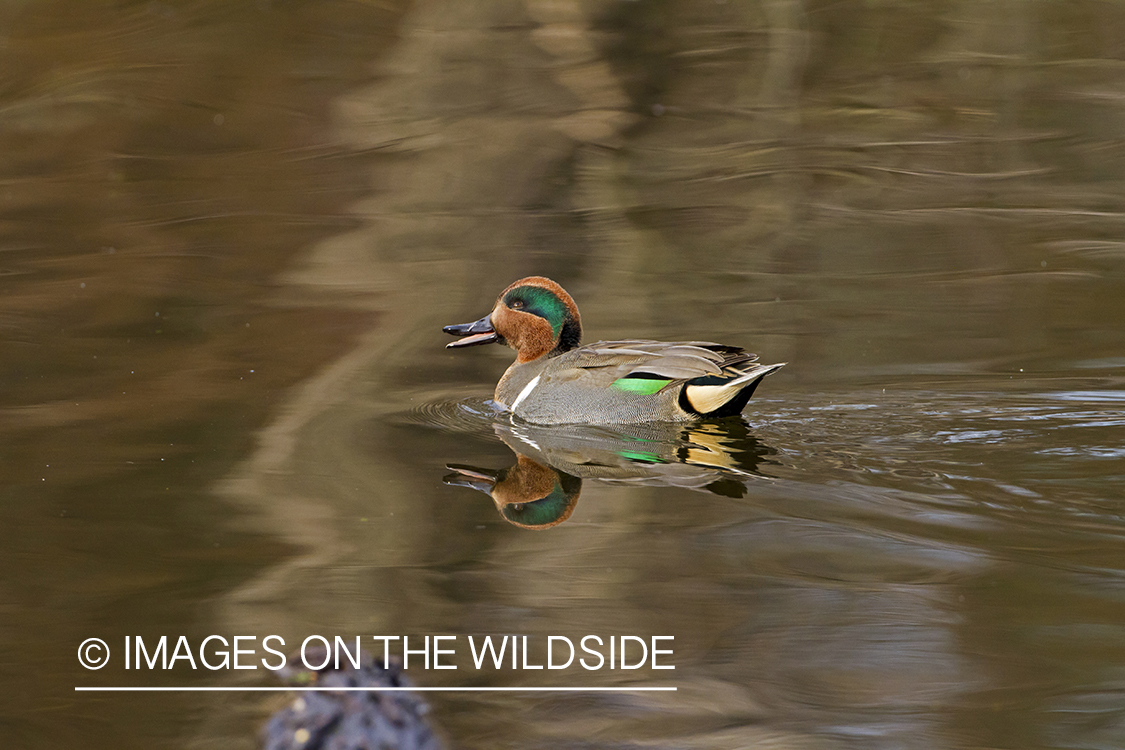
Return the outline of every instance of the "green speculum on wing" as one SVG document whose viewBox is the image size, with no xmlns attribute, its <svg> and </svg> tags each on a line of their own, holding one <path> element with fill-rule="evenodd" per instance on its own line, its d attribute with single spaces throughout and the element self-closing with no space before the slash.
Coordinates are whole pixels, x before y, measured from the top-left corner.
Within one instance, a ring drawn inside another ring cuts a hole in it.
<svg viewBox="0 0 1125 750">
<path fill-rule="evenodd" d="M 632 377 L 629 376 L 619 379 L 613 382 L 610 387 L 622 391 L 642 395 L 651 395 L 657 393 L 672 381 L 669 379 L 659 379 L 648 377 Z"/>
<path fill-rule="evenodd" d="M 655 453 L 639 451 L 626 451 L 619 451 L 617 454 L 626 459 L 635 463 L 658 464 L 668 463 Z"/>
</svg>

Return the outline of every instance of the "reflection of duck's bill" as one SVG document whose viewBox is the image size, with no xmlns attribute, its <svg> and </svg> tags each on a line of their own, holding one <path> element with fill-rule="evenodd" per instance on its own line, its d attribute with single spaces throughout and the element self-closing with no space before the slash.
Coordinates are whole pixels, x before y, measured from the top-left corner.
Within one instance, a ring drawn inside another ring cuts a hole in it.
<svg viewBox="0 0 1125 750">
<path fill-rule="evenodd" d="M 454 472 L 443 477 L 443 483 L 450 486 L 466 487 L 478 490 L 486 494 L 491 495 L 492 490 L 499 478 L 500 471 L 494 471 L 456 464 L 447 464 L 446 468 Z"/>
<path fill-rule="evenodd" d="M 456 348 L 491 343 L 499 340 L 499 336 L 493 328 L 491 321 L 491 315 L 488 315 L 473 323 L 444 326 L 443 331 L 452 335 L 463 337 L 459 340 L 449 343 L 446 348 Z"/>
</svg>

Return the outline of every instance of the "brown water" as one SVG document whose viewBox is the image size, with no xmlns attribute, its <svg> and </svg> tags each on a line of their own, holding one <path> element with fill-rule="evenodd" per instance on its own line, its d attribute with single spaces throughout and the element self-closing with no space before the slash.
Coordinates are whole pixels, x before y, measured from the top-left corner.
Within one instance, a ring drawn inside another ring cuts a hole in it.
<svg viewBox="0 0 1125 750">
<path fill-rule="evenodd" d="M 0 4 L 0 437 L 4 527 L 0 673 L 7 744 L 20 747 L 253 747 L 259 725 L 285 698 L 263 694 L 74 693 L 75 685 L 276 685 L 267 672 L 124 671 L 123 636 L 281 635 L 293 646 L 308 634 L 373 635 L 675 635 L 675 671 L 497 670 L 408 670 L 421 686 L 678 686 L 677 693 L 432 693 L 433 715 L 455 747 L 1115 748 L 1125 746 L 1125 114 L 1125 9 L 1111 3 L 494 2 L 93 3 L 32 1 Z M 555 277 L 580 303 L 588 338 L 705 338 L 746 346 L 788 366 L 765 381 L 740 422 L 652 440 L 650 454 L 689 442 L 699 461 L 732 460 L 735 469 L 628 462 L 637 477 L 585 477 L 568 519 L 542 532 L 510 526 L 485 495 L 442 483 L 450 464 L 503 470 L 525 453 L 620 455 L 620 435 L 547 435 L 493 421 L 482 406 L 512 354 L 499 346 L 447 352 L 441 325 L 477 319 L 510 281 L 534 273 Z M 108 668 L 90 673 L 74 662 L 79 642 L 96 635 L 116 651 Z"/>
</svg>

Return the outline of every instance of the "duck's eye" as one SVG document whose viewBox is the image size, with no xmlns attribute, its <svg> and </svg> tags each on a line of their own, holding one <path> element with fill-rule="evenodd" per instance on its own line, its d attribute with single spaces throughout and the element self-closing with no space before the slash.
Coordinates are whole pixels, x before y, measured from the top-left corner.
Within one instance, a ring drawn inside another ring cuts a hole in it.
<svg viewBox="0 0 1125 750">
<path fill-rule="evenodd" d="M 516 299 L 511 304 L 511 308 L 517 310 L 523 309 L 525 305 L 524 300 Z"/>
</svg>

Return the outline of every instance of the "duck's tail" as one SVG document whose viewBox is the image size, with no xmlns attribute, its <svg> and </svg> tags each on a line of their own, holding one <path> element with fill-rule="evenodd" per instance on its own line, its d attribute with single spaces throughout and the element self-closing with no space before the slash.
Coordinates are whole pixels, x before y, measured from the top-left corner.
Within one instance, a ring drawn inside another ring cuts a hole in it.
<svg viewBox="0 0 1125 750">
<path fill-rule="evenodd" d="M 740 414 L 753 394 L 758 384 L 765 377 L 788 363 L 778 363 L 770 365 L 755 365 L 733 379 L 717 382 L 718 377 L 698 378 L 687 383 L 681 392 L 679 398 L 680 406 L 686 411 L 706 417 L 724 417 Z"/>
</svg>

